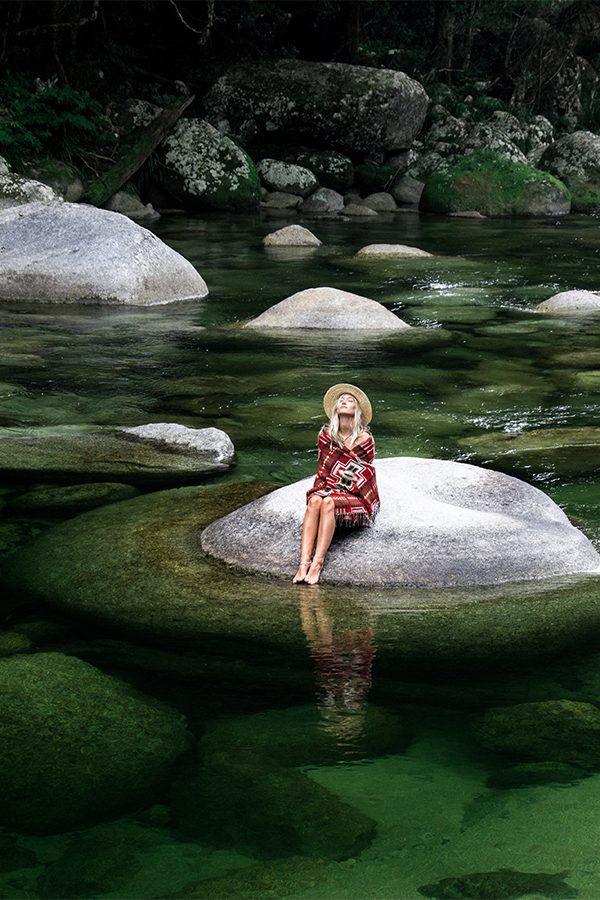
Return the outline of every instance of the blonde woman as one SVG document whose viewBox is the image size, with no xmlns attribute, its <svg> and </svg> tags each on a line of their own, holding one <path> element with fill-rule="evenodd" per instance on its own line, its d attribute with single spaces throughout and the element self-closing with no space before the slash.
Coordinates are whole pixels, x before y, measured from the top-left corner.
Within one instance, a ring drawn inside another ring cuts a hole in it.
<svg viewBox="0 0 600 900">
<path fill-rule="evenodd" d="M 323 405 L 330 422 L 320 430 L 318 444 L 318 470 L 313 487 L 307 493 L 307 506 L 303 524 L 299 567 L 292 583 L 316 584 L 319 580 L 327 553 L 336 527 L 358 527 L 372 525 L 379 508 L 379 499 L 374 466 L 375 448 L 374 441 L 367 427 L 372 417 L 372 407 L 366 394 L 354 385 L 341 383 L 333 386 L 324 394 Z"/>
</svg>

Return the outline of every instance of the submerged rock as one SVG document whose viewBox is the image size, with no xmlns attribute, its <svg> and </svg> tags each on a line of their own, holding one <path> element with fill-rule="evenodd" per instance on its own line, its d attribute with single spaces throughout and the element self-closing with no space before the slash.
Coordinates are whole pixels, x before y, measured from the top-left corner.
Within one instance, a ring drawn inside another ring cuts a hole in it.
<svg viewBox="0 0 600 900">
<path fill-rule="evenodd" d="M 303 856 L 290 856 L 288 857 L 230 871 L 218 876 L 191 882 L 181 890 L 165 896 L 164 900 L 183 900 L 188 897 L 192 900 L 256 900 L 270 896 L 280 898 L 289 896 L 319 885 L 321 891 L 331 875 L 330 863 Z"/>
<path fill-rule="evenodd" d="M 278 246 L 291 247 L 295 246 L 308 247 L 314 247 L 321 246 L 321 242 L 310 230 L 299 225 L 291 225 L 280 229 L 265 236 L 263 240 L 264 246 Z"/>
<path fill-rule="evenodd" d="M 371 244 L 360 249 L 356 254 L 357 257 L 366 258 L 364 257 L 407 258 L 432 257 L 433 254 L 415 247 L 399 244 Z"/>
<path fill-rule="evenodd" d="M 139 491 L 134 487 L 126 484 L 107 482 L 78 484 L 77 485 L 59 486 L 40 486 L 18 495 L 10 501 L 10 509 L 20 513 L 55 514 L 53 513 L 74 514 L 107 504 L 131 498 L 137 495 Z"/>
<path fill-rule="evenodd" d="M 224 470 L 231 464 L 234 453 L 233 444 L 225 432 L 215 428 L 192 429 L 173 423 L 154 423 L 149 425 L 117 429 L 62 430 L 50 428 L 25 429 L 16 432 L 12 429 L 0 430 L 0 471 L 32 475 L 77 475 L 92 478 L 100 476 L 124 477 L 136 480 L 176 477 Z"/>
<path fill-rule="evenodd" d="M 561 762 L 589 769 L 600 769 L 600 711 L 593 704 L 566 700 L 549 700 L 540 702 L 524 703 L 489 710 L 475 727 L 476 737 L 486 748 L 508 754 L 517 759 L 524 759 Z"/>
<path fill-rule="evenodd" d="M 153 234 L 122 215 L 88 206 L 62 203 L 32 203 L 0 212 L 0 235 L 3 251 L 0 272 L 0 300 L 29 302 L 134 305 L 144 306 L 205 297 L 209 293 L 206 284 L 193 265 Z"/>
<path fill-rule="evenodd" d="M 164 164 L 158 169 L 160 183 L 177 201 L 187 208 L 206 208 L 224 210 L 253 209 L 257 207 L 260 199 L 260 184 L 253 162 L 243 149 L 203 119 L 180 119 L 160 145 L 159 152 Z"/>
<path fill-rule="evenodd" d="M 210 88 L 204 99 L 207 119 L 245 143 L 263 140 L 306 141 L 316 147 L 335 148 L 344 153 L 377 153 L 410 147 L 424 120 L 428 102 L 426 92 L 418 82 L 397 71 L 337 63 L 326 63 L 286 59 L 260 62 L 252 61 L 234 65 Z"/>
<path fill-rule="evenodd" d="M 104 207 L 109 210 L 120 213 L 135 221 L 153 222 L 160 218 L 160 214 L 153 208 L 152 204 L 143 204 L 138 196 L 128 191 L 118 191 L 108 200 Z"/>
<path fill-rule="evenodd" d="M 495 871 L 471 873 L 442 879 L 435 883 L 421 886 L 418 890 L 423 896 L 443 900 L 515 900 L 526 895 L 530 897 L 563 898 L 574 898 L 578 896 L 578 891 L 563 880 L 568 872 L 546 873 L 521 872 L 511 869 L 500 869 Z"/>
<path fill-rule="evenodd" d="M 586 777 L 589 773 L 577 766 L 553 761 L 544 761 L 540 762 L 522 763 L 499 771 L 490 776 L 485 782 L 488 787 L 499 790 L 509 790 L 517 788 L 523 788 L 554 783 L 571 784 Z"/>
<path fill-rule="evenodd" d="M 261 207 L 268 211 L 286 210 L 291 211 L 296 209 L 302 202 L 302 197 L 296 195 L 283 192 L 274 192 L 267 195 L 261 202 Z"/>
<path fill-rule="evenodd" d="M 523 216 L 564 215 L 570 211 L 571 201 L 569 192 L 565 185 L 557 179 L 526 164 L 507 160 L 490 151 L 477 151 L 469 155 L 453 157 L 441 166 L 427 179 L 420 203 L 420 209 L 427 212 L 443 213 L 458 212 L 466 210 L 479 212 L 489 216 Z"/>
<path fill-rule="evenodd" d="M 267 310 L 244 326 L 248 328 L 300 328 L 346 330 L 408 330 L 409 326 L 379 303 L 368 298 L 330 287 L 308 288 L 289 297 Z"/>
<path fill-rule="evenodd" d="M 562 291 L 536 306 L 534 311 L 540 313 L 552 313 L 568 315 L 583 315 L 595 312 L 600 311 L 600 294 L 582 290 Z"/>
<path fill-rule="evenodd" d="M 3 801 L 0 817 L 3 825 L 17 831 L 48 832 L 63 831 L 147 801 L 149 792 L 166 777 L 174 760 L 188 748 L 189 737 L 183 717 L 173 710 L 79 660 L 54 653 L 38 653 L 0 660 L 0 744 L 3 763 L 0 773 L 0 785 Z"/>
<path fill-rule="evenodd" d="M 458 445 L 472 453 L 475 459 L 493 463 L 517 471 L 522 471 L 528 474 L 547 470 L 558 472 L 563 476 L 572 475 L 578 476 L 600 470 L 600 427 L 564 427 L 556 428 L 535 429 L 522 432 L 488 432 L 482 435 L 458 439 Z"/>
<path fill-rule="evenodd" d="M 432 459 L 400 458 L 376 462 L 382 509 L 372 528 L 353 530 L 331 546 L 323 573 L 324 580 L 340 583 L 413 586 L 423 588 L 493 584 L 543 578 L 579 572 L 600 572 L 600 556 L 586 537 L 572 525 L 559 507 L 540 490 L 509 476 L 470 465 Z M 313 484 L 310 478 L 279 489 L 211 524 L 201 535 L 204 551 L 246 570 L 284 576 L 292 569 L 297 556 L 307 489 Z"/>
</svg>

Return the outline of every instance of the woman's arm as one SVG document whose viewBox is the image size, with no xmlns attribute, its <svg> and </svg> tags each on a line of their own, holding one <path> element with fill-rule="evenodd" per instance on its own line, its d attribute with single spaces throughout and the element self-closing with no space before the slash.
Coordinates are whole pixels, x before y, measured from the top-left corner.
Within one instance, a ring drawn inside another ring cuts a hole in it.
<svg viewBox="0 0 600 900">
<path fill-rule="evenodd" d="M 325 489 L 327 485 L 327 470 L 324 464 L 325 455 L 328 445 L 328 438 L 324 431 L 320 431 L 318 445 L 318 468 L 314 483 L 307 493 L 307 499 L 311 495 Z"/>
</svg>

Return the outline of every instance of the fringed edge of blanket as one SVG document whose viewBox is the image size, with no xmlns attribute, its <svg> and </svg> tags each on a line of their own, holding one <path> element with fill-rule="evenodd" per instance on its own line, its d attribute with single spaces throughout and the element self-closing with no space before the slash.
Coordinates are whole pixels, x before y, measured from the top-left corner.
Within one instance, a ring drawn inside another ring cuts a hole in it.
<svg viewBox="0 0 600 900">
<path fill-rule="evenodd" d="M 373 506 L 371 514 L 367 513 L 364 509 L 352 509 L 345 511 L 336 512 L 336 526 L 343 528 L 369 527 L 373 525 L 379 511 L 380 504 L 378 503 Z"/>
</svg>

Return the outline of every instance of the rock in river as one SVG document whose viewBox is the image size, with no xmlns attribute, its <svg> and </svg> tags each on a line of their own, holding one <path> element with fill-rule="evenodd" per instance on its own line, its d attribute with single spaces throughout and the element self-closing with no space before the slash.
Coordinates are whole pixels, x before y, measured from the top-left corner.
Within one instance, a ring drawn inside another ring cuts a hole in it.
<svg viewBox="0 0 600 900">
<path fill-rule="evenodd" d="M 294 247 L 292 246 L 309 247 L 314 247 L 321 246 L 321 241 L 308 229 L 299 225 L 291 225 L 282 228 L 265 236 L 263 243 L 265 247 L 273 246 Z"/>
<path fill-rule="evenodd" d="M 546 300 L 536 306 L 534 312 L 563 315 L 584 315 L 600 311 L 600 294 L 582 290 L 572 290 L 558 293 Z"/>
<path fill-rule="evenodd" d="M 12 429 L 0 430 L 0 471 L 35 477 L 40 476 L 117 477 L 143 481 L 155 478 L 180 478 L 221 471 L 229 467 L 234 456 L 234 447 L 227 434 L 217 428 L 193 429 L 172 423 L 154 423 L 149 425 L 116 429 L 112 428 L 83 430 L 46 428 L 16 430 Z"/>
<path fill-rule="evenodd" d="M 552 655 L 597 632 L 600 627 L 599 579 L 594 577 L 539 581 L 499 587 L 433 591 L 382 586 L 321 585 L 319 590 L 290 584 L 298 563 L 296 553 L 305 499 L 303 485 L 292 487 L 297 504 L 289 518 L 296 530 L 288 536 L 269 531 L 265 554 L 272 544 L 285 543 L 290 549 L 289 567 L 284 578 L 265 579 L 231 567 L 203 553 L 199 537 L 207 525 L 252 501 L 269 489 L 267 485 L 221 484 L 197 486 L 154 492 L 88 512 L 53 527 L 18 550 L 4 563 L 4 580 L 9 588 L 34 594 L 58 609 L 108 623 L 112 629 L 159 638 L 163 647 L 173 640 L 178 652 L 184 641 L 239 654 L 240 643 L 249 650 L 254 645 L 262 666 L 265 647 L 271 660 L 279 652 L 289 668 L 307 666 L 307 643 L 301 612 L 306 604 L 341 637 L 373 630 L 379 664 L 397 673 L 406 665 L 455 671 L 459 666 Z M 487 487 L 499 476 L 482 470 L 469 492 L 455 478 L 454 487 L 470 506 L 428 502 L 410 525 L 413 542 L 410 565 L 426 574 L 441 554 L 450 578 L 453 552 L 457 552 L 457 566 L 469 553 L 474 567 L 485 568 L 486 558 L 476 559 L 481 548 L 493 555 L 494 548 L 484 545 L 479 507 L 487 503 Z M 541 538 L 555 530 L 557 556 L 564 560 L 563 540 L 588 547 L 590 567 L 598 560 L 583 537 L 569 525 L 562 513 L 541 492 L 508 478 L 516 491 L 506 513 L 496 506 L 497 537 L 519 525 L 518 513 L 522 492 L 549 507 L 560 522 L 520 530 L 521 537 Z M 445 473 L 452 470 L 478 472 L 470 466 L 414 460 L 424 473 L 443 467 L 438 491 L 450 490 Z M 452 527 L 456 521 L 473 522 L 474 547 L 464 546 Z M 369 541 L 368 532 L 344 535 L 332 553 L 345 554 L 344 542 Z M 536 547 L 524 542 L 522 549 L 526 559 L 536 554 Z M 510 572 L 511 557 L 502 573 L 517 579 L 523 567 Z M 445 535 L 439 517 L 448 513 Z M 502 548 L 496 548 L 499 568 Z"/>
<path fill-rule="evenodd" d="M 188 748 L 189 737 L 183 717 L 173 710 L 79 660 L 56 653 L 37 653 L 0 660 L 0 751 L 2 758 L 0 785 L 3 799 L 0 817 L 2 824 L 10 829 L 43 832 L 63 831 L 148 801 L 148 792 L 167 776 L 172 762 Z"/>
<path fill-rule="evenodd" d="M 29 302 L 134 305 L 144 306 L 205 297 L 209 293 L 206 284 L 193 265 L 149 231 L 120 214 L 88 206 L 69 203 L 31 203 L 0 211 L 0 300 Z"/>
<path fill-rule="evenodd" d="M 371 244 L 362 248 L 357 252 L 356 256 L 362 258 L 368 257 L 389 259 L 392 258 L 409 258 L 432 257 L 432 254 L 419 248 L 400 244 Z"/>
<path fill-rule="evenodd" d="M 424 588 L 494 584 L 582 572 L 600 572 L 600 555 L 553 501 L 537 488 L 504 474 L 464 464 L 431 459 L 401 458 L 381 460 L 376 464 L 382 508 L 373 528 L 353 531 L 331 546 L 322 579 L 345 584 L 397 585 Z M 242 569 L 274 575 L 287 575 L 296 560 L 305 504 L 305 494 L 313 479 L 307 479 L 280 489 L 211 524 L 202 534 L 203 550 Z"/>
<path fill-rule="evenodd" d="M 334 288 L 325 287 L 307 289 L 296 293 L 270 308 L 256 318 L 247 323 L 245 327 L 258 328 L 299 328 L 353 330 L 357 331 L 370 330 L 408 330 L 410 326 L 377 302 L 365 297 Z"/>
</svg>

